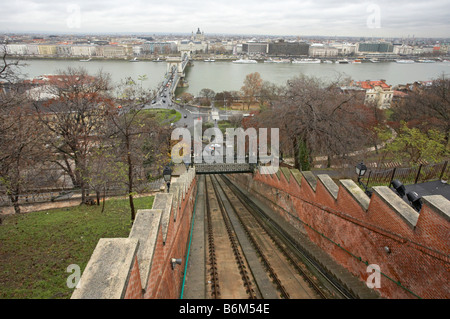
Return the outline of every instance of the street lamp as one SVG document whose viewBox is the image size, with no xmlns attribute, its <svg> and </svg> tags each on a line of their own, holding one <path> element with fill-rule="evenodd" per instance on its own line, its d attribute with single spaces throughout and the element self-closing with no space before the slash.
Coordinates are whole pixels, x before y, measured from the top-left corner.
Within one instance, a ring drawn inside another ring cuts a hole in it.
<svg viewBox="0 0 450 319">
<path fill-rule="evenodd" d="M 356 167 L 356 172 L 358 176 L 358 182 L 359 182 L 361 177 L 364 176 L 367 170 L 367 168 L 363 162 L 362 162 L 357 165 L 356 165 L 355 169 Z"/>
<path fill-rule="evenodd" d="M 413 191 L 411 191 L 406 194 L 407 196 L 407 198 L 413 208 L 419 213 L 422 207 L 422 201 L 421 196 L 419 196 L 417 192 Z"/>
<path fill-rule="evenodd" d="M 403 198 L 405 196 L 406 190 L 404 185 L 398 180 L 393 180 L 391 183 L 391 184 L 395 190 L 399 197 Z"/>
<path fill-rule="evenodd" d="M 169 192 L 170 186 L 171 177 L 172 171 L 169 166 L 166 166 L 163 171 L 163 177 L 167 185 L 168 192 Z"/>
<path fill-rule="evenodd" d="M 371 197 L 372 193 L 365 184 L 361 181 L 361 177 L 364 176 L 367 171 L 367 169 L 366 165 L 362 162 L 358 164 L 357 164 L 355 168 L 356 169 L 356 173 L 358 176 L 358 183 L 364 187 L 366 195 L 369 197 Z"/>
</svg>

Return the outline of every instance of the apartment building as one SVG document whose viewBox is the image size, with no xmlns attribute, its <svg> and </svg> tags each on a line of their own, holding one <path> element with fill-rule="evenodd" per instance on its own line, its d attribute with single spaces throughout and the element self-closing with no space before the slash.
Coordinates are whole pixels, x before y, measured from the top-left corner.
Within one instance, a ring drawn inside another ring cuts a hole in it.
<svg viewBox="0 0 450 319">
<path fill-rule="evenodd" d="M 46 56 L 55 56 L 56 54 L 56 45 L 48 44 L 40 44 L 39 43 L 38 48 L 39 55 Z"/>
<path fill-rule="evenodd" d="M 309 56 L 314 57 L 333 57 L 338 56 L 338 54 L 339 50 L 337 48 L 330 46 L 322 44 L 312 44 L 309 48 Z"/>
<path fill-rule="evenodd" d="M 364 104 L 368 104 L 375 103 L 379 109 L 383 109 L 390 108 L 392 101 L 394 97 L 394 91 L 391 85 L 388 85 L 385 80 L 381 80 L 377 81 L 365 80 L 367 81 L 362 81 L 353 83 L 356 87 L 360 87 L 366 91 Z"/>
<path fill-rule="evenodd" d="M 71 49 L 72 53 L 71 52 L 72 56 L 79 57 L 86 57 L 95 56 L 97 51 L 97 46 L 91 45 L 72 45 Z"/>
<path fill-rule="evenodd" d="M 268 44 L 268 54 L 272 56 L 307 56 L 309 53 L 309 44 L 304 42 L 294 42 L 279 41 Z"/>
</svg>

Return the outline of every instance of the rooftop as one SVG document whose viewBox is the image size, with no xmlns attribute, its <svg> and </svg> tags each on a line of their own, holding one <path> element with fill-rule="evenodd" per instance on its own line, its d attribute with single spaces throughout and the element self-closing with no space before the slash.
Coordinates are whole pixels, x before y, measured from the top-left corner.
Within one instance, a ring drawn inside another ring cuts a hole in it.
<svg viewBox="0 0 450 319">
<path fill-rule="evenodd" d="M 354 84 L 361 87 L 364 89 L 372 89 L 375 87 L 380 87 L 383 89 L 390 89 L 391 86 L 387 84 L 386 83 L 384 80 L 374 81 L 366 80 L 368 81 L 363 81 L 357 82 Z"/>
</svg>

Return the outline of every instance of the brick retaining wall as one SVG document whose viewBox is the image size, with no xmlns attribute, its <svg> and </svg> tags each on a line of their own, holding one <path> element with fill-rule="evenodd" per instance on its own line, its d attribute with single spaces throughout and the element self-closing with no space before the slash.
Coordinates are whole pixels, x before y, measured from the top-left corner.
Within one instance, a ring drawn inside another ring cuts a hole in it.
<svg viewBox="0 0 450 319">
<path fill-rule="evenodd" d="M 374 263 L 380 267 L 381 277 L 381 287 L 375 289 L 385 298 L 450 298 L 450 202 L 442 196 L 423 196 L 424 206 L 419 214 L 386 186 L 373 187 L 374 193 L 370 199 L 352 180 L 340 180 L 338 185 L 327 175 L 320 175 L 316 178 L 311 172 L 300 172 L 295 169 L 280 168 L 276 174 L 234 174 L 228 176 L 273 210 L 284 221 L 292 225 L 363 282 L 373 273 L 368 271 L 367 266 Z M 388 253 L 385 247 L 390 248 Z"/>
<path fill-rule="evenodd" d="M 100 239 L 82 275 L 79 286 L 72 295 L 72 299 L 107 299 L 179 298 L 183 276 L 185 259 L 197 187 L 195 173 L 195 169 L 191 168 L 188 172 L 184 173 L 171 185 L 169 193 L 156 193 L 152 209 L 138 210 L 134 223 L 128 238 Z M 172 267 L 171 258 L 181 258 L 183 264 Z"/>
</svg>

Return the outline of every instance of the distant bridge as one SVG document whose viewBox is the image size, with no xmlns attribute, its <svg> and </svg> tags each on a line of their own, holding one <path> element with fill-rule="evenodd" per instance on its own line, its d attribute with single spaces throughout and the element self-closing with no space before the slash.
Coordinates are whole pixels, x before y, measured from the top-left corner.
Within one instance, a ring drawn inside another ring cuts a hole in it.
<svg viewBox="0 0 450 319">
<path fill-rule="evenodd" d="M 183 87 L 187 86 L 187 82 L 185 80 L 185 75 L 184 71 L 190 60 L 190 51 L 186 50 L 182 50 L 180 57 L 167 57 L 166 59 L 167 65 L 166 78 L 161 89 L 168 87 L 170 88 L 170 94 L 174 94 L 177 87 Z"/>
</svg>

